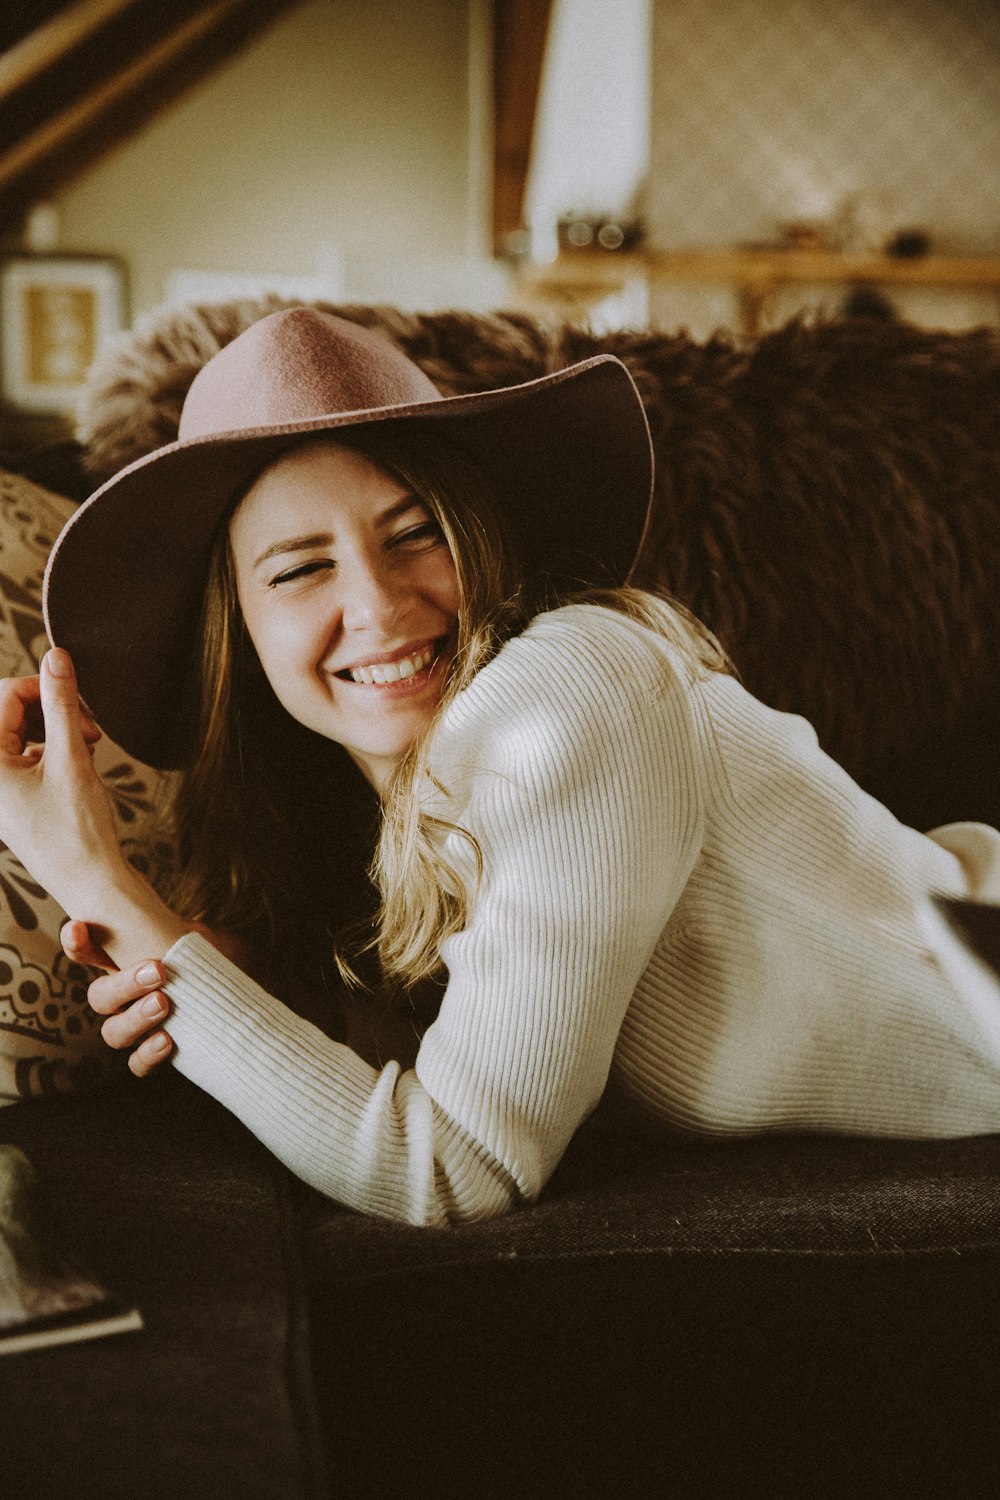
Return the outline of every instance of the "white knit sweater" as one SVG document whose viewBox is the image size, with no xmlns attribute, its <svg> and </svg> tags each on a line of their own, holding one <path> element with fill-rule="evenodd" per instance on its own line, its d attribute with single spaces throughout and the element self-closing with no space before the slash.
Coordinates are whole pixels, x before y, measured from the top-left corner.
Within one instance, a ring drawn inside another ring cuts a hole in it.
<svg viewBox="0 0 1000 1500">
<path fill-rule="evenodd" d="M 482 851 L 483 873 L 467 927 L 443 946 L 449 979 L 440 1014 L 422 1040 L 414 1069 L 374 1068 L 271 998 L 198 936 L 185 936 L 167 954 L 177 1067 L 233 1111 L 292 1170 L 326 1194 L 359 1210 L 418 1223 L 440 1224 L 491 1215 L 538 1194 L 580 1123 L 594 1110 L 607 1086 L 646 1119 L 719 1134 L 802 1128 L 916 1137 L 1000 1131 L 1000 987 L 949 938 L 929 899 L 932 892 L 1000 900 L 1000 834 L 979 825 L 958 825 L 927 838 L 902 826 L 820 751 L 806 722 L 765 708 L 728 676 L 694 680 L 658 635 L 604 607 L 572 606 L 542 616 L 504 648 L 450 707 L 433 741 L 433 811 L 472 834 Z M 447 849 L 473 886 L 477 861 L 468 841 L 452 831 Z"/>
</svg>

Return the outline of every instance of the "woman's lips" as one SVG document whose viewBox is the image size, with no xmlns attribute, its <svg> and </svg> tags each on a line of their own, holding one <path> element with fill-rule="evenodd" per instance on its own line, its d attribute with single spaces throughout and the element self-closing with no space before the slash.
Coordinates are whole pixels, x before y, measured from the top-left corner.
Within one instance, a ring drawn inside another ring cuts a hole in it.
<svg viewBox="0 0 1000 1500">
<path fill-rule="evenodd" d="M 423 690 L 436 675 L 436 670 L 444 660 L 444 649 L 447 637 L 442 637 L 424 644 L 417 648 L 409 648 L 391 659 L 346 669 L 335 674 L 338 679 L 351 687 L 378 694 L 380 698 L 393 699 L 412 696 Z"/>
<path fill-rule="evenodd" d="M 346 669 L 343 675 L 356 683 L 367 685 L 382 685 L 413 677 L 430 665 L 439 650 L 438 642 L 431 642 L 419 647 L 411 648 L 387 660 L 383 659 Z"/>
</svg>

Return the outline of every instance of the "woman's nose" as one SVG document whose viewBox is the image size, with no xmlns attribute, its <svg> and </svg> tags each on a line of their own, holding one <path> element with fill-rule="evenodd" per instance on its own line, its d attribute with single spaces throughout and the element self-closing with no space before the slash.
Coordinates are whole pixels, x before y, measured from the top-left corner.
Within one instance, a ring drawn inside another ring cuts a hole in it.
<svg viewBox="0 0 1000 1500">
<path fill-rule="evenodd" d="M 391 570 L 380 559 L 358 559 L 345 581 L 342 596 L 342 615 L 345 628 L 386 627 L 399 616 L 405 605 L 405 591 Z"/>
</svg>

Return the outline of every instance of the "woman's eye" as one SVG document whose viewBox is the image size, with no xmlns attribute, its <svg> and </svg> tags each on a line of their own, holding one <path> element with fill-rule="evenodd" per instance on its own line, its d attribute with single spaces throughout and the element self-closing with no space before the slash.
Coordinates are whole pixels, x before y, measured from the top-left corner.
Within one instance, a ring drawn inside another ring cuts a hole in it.
<svg viewBox="0 0 1000 1500">
<path fill-rule="evenodd" d="M 330 559 L 318 559 L 298 565 L 275 576 L 269 583 L 269 587 L 275 587 L 279 585 L 301 579 L 322 570 L 326 570 L 335 566 Z"/>
<path fill-rule="evenodd" d="M 435 545 L 444 541 L 444 536 L 440 526 L 436 521 L 427 521 L 417 526 L 409 528 L 397 534 L 391 538 L 390 545 L 394 547 L 402 546 L 411 547 L 416 550 Z"/>
</svg>

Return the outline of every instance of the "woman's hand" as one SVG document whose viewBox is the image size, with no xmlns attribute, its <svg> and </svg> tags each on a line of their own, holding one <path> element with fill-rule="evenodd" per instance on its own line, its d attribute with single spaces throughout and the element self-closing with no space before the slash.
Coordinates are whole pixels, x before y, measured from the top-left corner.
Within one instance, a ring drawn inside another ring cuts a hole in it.
<svg viewBox="0 0 1000 1500">
<path fill-rule="evenodd" d="M 120 971 L 98 940 L 97 933 L 83 921 L 68 921 L 60 931 L 63 950 L 72 961 L 83 966 L 106 970 L 104 974 L 92 981 L 88 989 L 88 1003 L 96 1013 L 106 1017 L 100 1030 L 104 1041 L 115 1050 L 132 1049 L 127 1065 L 136 1076 L 145 1077 L 170 1057 L 174 1047 L 169 1034 L 159 1028 L 169 1015 L 169 1001 L 161 989 L 166 977 L 163 964 L 156 960 L 149 960 Z M 247 943 L 237 935 L 194 923 L 193 927 L 233 962 L 252 974 L 257 966 Z"/>
<path fill-rule="evenodd" d="M 128 863 L 119 845 L 109 798 L 92 762 L 90 746 L 99 733 L 80 705 L 72 662 L 67 652 L 53 647 L 43 659 L 40 677 L 0 681 L 0 837 L 71 919 L 89 924 L 109 960 L 125 970 L 147 953 L 164 953 L 191 928 L 168 908 L 144 878 Z"/>
<path fill-rule="evenodd" d="M 45 735 L 45 728 L 41 697 L 41 676 L 0 679 L 0 750 L 16 754 L 26 753 L 36 760 L 40 756 Z M 76 701 L 82 735 L 90 753 L 101 736 L 101 732 L 78 697 Z"/>
<path fill-rule="evenodd" d="M 145 1077 L 170 1057 L 174 1043 L 160 1025 L 169 1015 L 169 1002 L 160 988 L 165 979 L 163 965 L 154 959 L 122 971 L 117 969 L 86 923 L 72 920 L 63 926 L 60 934 L 63 950 L 73 962 L 89 967 L 105 969 L 105 973 L 90 983 L 87 998 L 93 1010 L 106 1018 L 101 1027 L 101 1034 L 107 1045 L 116 1050 L 131 1050 L 127 1066 L 138 1077 Z"/>
<path fill-rule="evenodd" d="M 71 660 L 65 651 L 53 649 L 44 656 L 40 677 L 4 679 L 0 684 L 0 836 L 37 880 L 71 916 L 84 916 L 89 892 L 101 884 L 120 882 L 127 867 L 119 846 L 110 804 L 89 752 L 100 733 L 80 704 Z"/>
</svg>

